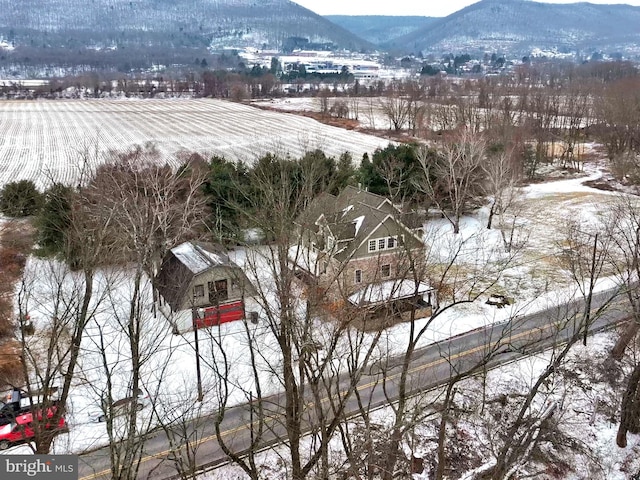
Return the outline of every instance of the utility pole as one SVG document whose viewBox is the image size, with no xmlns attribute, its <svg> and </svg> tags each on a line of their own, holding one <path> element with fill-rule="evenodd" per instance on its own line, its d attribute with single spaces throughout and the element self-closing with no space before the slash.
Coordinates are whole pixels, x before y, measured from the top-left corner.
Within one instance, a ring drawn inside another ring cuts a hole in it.
<svg viewBox="0 0 640 480">
<path fill-rule="evenodd" d="M 585 323 L 583 341 L 583 345 L 587 347 L 587 341 L 590 319 L 590 315 L 595 278 L 596 260 L 598 240 L 598 233 L 595 233 L 592 255 L 590 273 L 590 279 L 589 290 L 586 305 L 585 319 Z"/>
<path fill-rule="evenodd" d="M 199 351 L 199 343 L 197 319 L 199 318 L 199 313 L 197 308 L 193 307 L 192 310 L 192 325 L 194 333 L 195 350 L 196 358 L 196 370 L 197 378 L 198 402 L 203 402 L 203 392 L 201 376 L 200 356 Z"/>
</svg>

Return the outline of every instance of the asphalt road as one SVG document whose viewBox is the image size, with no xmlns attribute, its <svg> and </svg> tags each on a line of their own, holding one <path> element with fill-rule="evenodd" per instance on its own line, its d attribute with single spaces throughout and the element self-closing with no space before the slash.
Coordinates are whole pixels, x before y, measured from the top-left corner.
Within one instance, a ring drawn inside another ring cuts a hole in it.
<svg viewBox="0 0 640 480">
<path fill-rule="evenodd" d="M 577 301 L 558 307 L 554 307 L 526 316 L 517 316 L 507 322 L 478 329 L 420 349 L 415 352 L 409 370 L 408 384 L 412 394 L 428 390 L 445 383 L 455 374 L 470 371 L 485 362 L 490 368 L 565 342 L 575 332 L 575 322 L 572 317 L 582 318 L 583 301 Z M 360 396 L 373 408 L 385 405 L 397 399 L 401 365 L 401 358 L 394 358 L 385 365 L 373 364 L 357 386 Z M 166 434 L 161 430 L 145 438 L 144 451 L 138 479 L 168 479 L 176 476 L 177 472 Z M 213 419 L 203 417 L 193 421 L 188 430 L 195 445 L 193 449 L 199 468 L 204 469 L 225 463 L 227 459 L 216 438 Z M 251 420 L 248 405 L 241 405 L 227 410 L 222 427 L 222 436 L 235 451 L 242 451 L 250 445 Z M 106 447 L 80 456 L 79 473 L 82 480 L 107 479 L 111 477 L 109 467 L 109 452 Z M 282 411 L 283 397 L 277 394 L 272 399 L 269 427 L 263 436 L 263 446 L 277 443 L 284 437 L 284 429 L 278 411 Z M 628 314 L 621 301 L 616 301 L 590 325 L 589 334 L 609 327 L 627 318 Z M 594 295 L 592 301 L 592 313 L 613 296 L 614 291 L 605 291 Z M 346 417 L 354 414 L 359 410 L 353 394 L 346 408 Z M 329 399 L 323 399 L 323 407 L 328 407 Z M 307 413 L 311 415 L 314 409 L 309 407 Z"/>
</svg>

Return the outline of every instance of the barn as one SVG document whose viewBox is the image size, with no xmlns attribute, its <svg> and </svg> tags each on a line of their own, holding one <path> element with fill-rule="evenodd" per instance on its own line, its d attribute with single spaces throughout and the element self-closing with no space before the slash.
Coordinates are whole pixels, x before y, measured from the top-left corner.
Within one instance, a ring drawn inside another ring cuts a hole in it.
<svg viewBox="0 0 640 480">
<path fill-rule="evenodd" d="M 160 269 L 153 283 L 157 293 L 159 309 L 171 322 L 175 331 L 182 332 L 197 328 L 209 327 L 243 319 L 246 315 L 245 308 L 245 299 L 256 294 L 256 290 L 241 268 L 231 260 L 221 247 L 210 243 L 189 241 L 181 244 L 171 249 L 164 258 Z"/>
</svg>

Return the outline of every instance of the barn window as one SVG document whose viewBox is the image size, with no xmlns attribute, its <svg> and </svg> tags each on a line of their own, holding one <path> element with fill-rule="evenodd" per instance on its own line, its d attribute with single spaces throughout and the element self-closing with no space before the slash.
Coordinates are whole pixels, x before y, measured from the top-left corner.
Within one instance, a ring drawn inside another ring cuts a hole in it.
<svg viewBox="0 0 640 480">
<path fill-rule="evenodd" d="M 356 270 L 355 269 L 354 279 L 356 284 L 362 283 L 362 270 L 358 270 L 360 269 Z"/>
<path fill-rule="evenodd" d="M 209 301 L 211 304 L 215 304 L 219 303 L 228 299 L 228 283 L 226 279 L 208 282 L 209 297 Z"/>
<path fill-rule="evenodd" d="M 194 298 L 199 298 L 204 297 L 204 285 L 195 285 L 193 288 L 193 294 Z"/>
</svg>

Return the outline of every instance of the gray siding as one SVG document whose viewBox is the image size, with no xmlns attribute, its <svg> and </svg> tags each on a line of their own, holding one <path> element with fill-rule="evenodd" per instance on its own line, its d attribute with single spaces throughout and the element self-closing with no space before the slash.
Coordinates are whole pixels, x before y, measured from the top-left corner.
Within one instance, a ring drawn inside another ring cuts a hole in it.
<svg viewBox="0 0 640 480">
<path fill-rule="evenodd" d="M 233 268 L 225 266 L 220 266 L 198 275 L 192 279 L 185 294 L 183 306 L 184 309 L 196 307 L 196 308 L 210 306 L 208 291 L 208 284 L 223 280 L 227 280 L 227 299 L 220 302 L 223 303 L 237 301 L 247 297 L 255 295 L 256 291 L 244 273 L 240 268 Z M 194 297 L 194 287 L 197 285 L 203 285 L 204 296 L 200 297 Z"/>
</svg>

